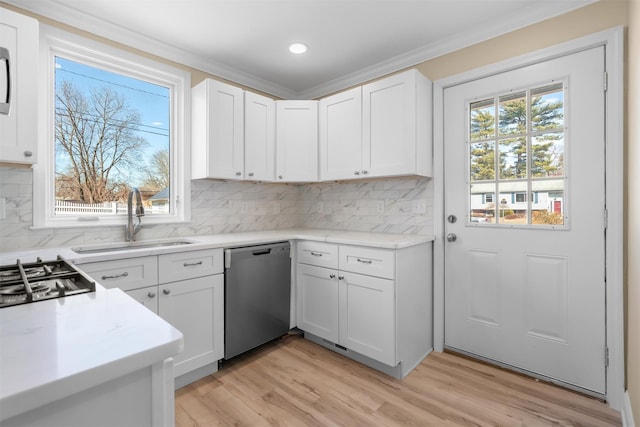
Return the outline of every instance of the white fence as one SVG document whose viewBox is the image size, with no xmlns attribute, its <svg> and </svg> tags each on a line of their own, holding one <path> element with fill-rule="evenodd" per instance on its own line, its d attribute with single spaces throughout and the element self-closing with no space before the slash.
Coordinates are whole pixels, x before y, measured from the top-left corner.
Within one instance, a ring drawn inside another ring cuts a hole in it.
<svg viewBox="0 0 640 427">
<path fill-rule="evenodd" d="M 55 215 L 62 215 L 127 215 L 127 205 L 124 203 L 112 202 L 108 202 L 92 204 L 59 200 L 55 200 Z M 164 204 L 152 205 L 151 207 L 145 206 L 145 212 L 149 213 L 166 214 L 170 213 L 169 204 Z"/>
<path fill-rule="evenodd" d="M 117 202 L 110 202 L 90 204 L 58 200 L 55 201 L 55 215 L 94 215 L 98 214 L 107 215 L 126 215 L 127 211 L 127 207 L 126 204 L 120 204 Z"/>
</svg>

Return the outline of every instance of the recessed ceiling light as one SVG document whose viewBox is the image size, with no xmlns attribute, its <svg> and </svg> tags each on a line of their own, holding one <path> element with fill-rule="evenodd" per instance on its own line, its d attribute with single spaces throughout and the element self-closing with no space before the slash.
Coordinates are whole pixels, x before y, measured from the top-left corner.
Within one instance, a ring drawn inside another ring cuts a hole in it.
<svg viewBox="0 0 640 427">
<path fill-rule="evenodd" d="M 295 54 L 301 54 L 306 52 L 308 48 L 306 47 L 308 46 L 303 43 L 294 43 L 289 46 L 289 51 Z"/>
</svg>

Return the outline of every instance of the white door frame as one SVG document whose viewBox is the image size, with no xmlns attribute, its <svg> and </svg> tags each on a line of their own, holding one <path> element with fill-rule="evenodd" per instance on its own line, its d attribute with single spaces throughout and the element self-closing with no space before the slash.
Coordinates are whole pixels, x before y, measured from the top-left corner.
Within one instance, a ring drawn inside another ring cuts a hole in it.
<svg viewBox="0 0 640 427">
<path fill-rule="evenodd" d="M 444 89 L 453 86 L 598 46 L 605 46 L 605 63 L 608 76 L 608 88 L 606 94 L 606 202 L 608 214 L 606 249 L 606 330 L 609 353 L 609 366 L 607 370 L 607 401 L 612 408 L 620 410 L 623 404 L 624 384 L 623 261 L 624 226 L 623 222 L 624 154 L 624 92 L 623 83 L 624 27 L 615 27 L 567 42 L 439 80 L 434 82 L 434 236 L 434 350 L 442 353 L 444 345 L 444 235 L 445 224 L 444 199 Z"/>
</svg>

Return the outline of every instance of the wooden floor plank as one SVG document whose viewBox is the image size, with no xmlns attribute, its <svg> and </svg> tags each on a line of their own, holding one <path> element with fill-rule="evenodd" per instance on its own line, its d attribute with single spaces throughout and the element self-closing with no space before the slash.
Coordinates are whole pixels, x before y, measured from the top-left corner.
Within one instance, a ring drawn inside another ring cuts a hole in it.
<svg viewBox="0 0 640 427">
<path fill-rule="evenodd" d="M 513 426 L 621 426 L 621 415 L 596 399 L 459 355 L 448 353 L 432 353 L 401 382 L 297 336 L 290 336 L 285 339 L 271 343 L 223 364 L 217 373 L 176 391 L 176 427 L 237 426 Z"/>
</svg>

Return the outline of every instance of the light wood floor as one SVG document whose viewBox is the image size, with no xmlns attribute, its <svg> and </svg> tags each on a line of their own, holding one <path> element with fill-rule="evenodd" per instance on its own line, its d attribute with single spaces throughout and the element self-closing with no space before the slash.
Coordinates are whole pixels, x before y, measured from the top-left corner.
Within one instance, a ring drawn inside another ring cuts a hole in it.
<svg viewBox="0 0 640 427">
<path fill-rule="evenodd" d="M 227 362 L 219 372 L 176 391 L 176 426 L 350 426 L 621 426 L 620 415 L 600 401 L 517 374 L 449 353 L 432 353 L 401 382 L 296 336 L 289 337 Z"/>
</svg>

